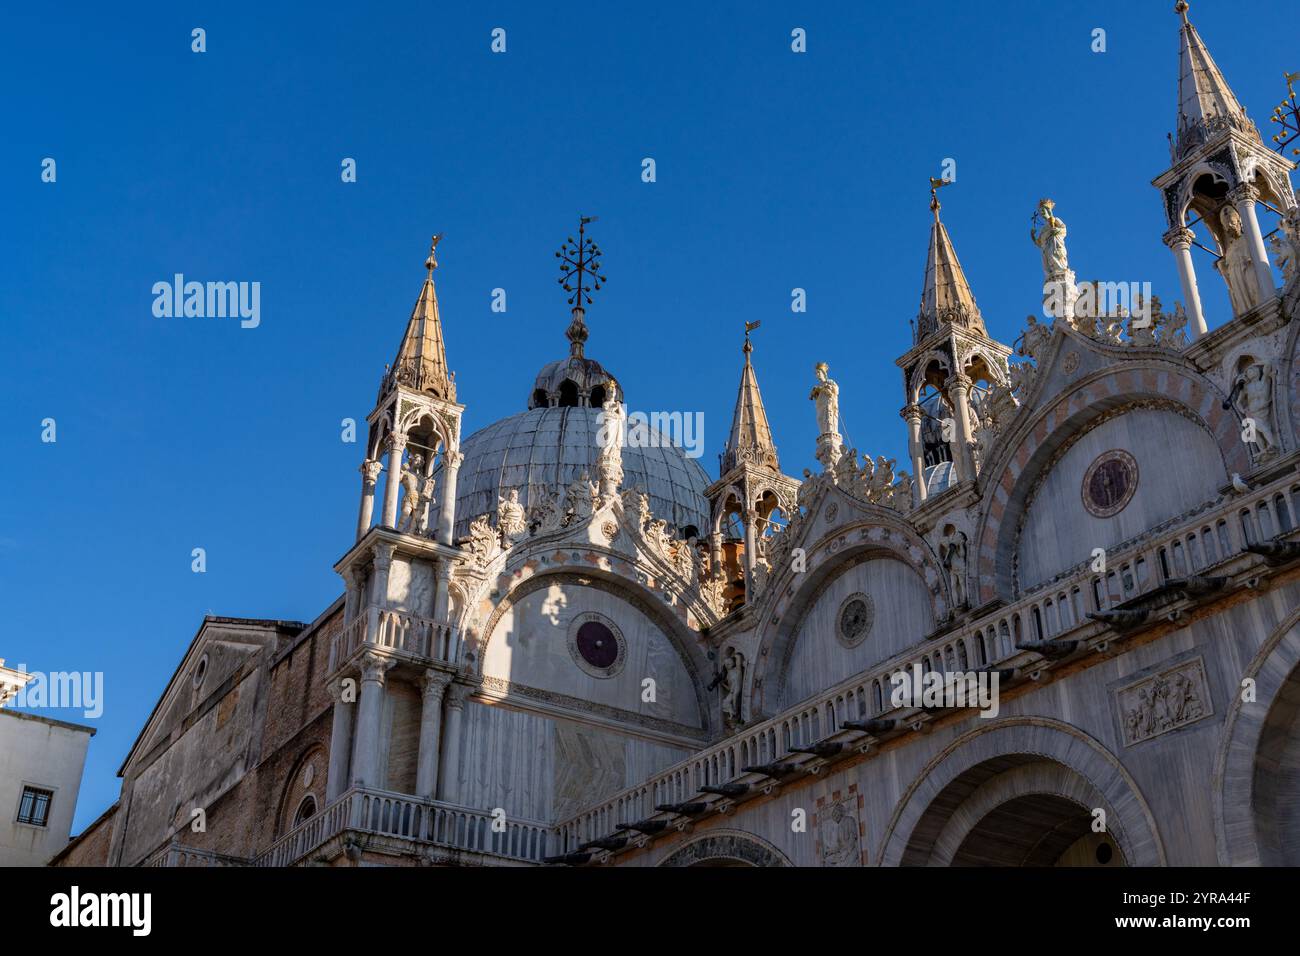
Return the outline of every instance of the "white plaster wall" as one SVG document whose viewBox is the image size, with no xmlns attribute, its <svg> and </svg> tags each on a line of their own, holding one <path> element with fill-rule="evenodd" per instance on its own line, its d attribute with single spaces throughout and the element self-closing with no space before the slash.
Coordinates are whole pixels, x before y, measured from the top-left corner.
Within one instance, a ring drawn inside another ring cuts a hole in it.
<svg viewBox="0 0 1300 956">
<path fill-rule="evenodd" d="M 816 600 L 800 624 L 783 691 L 781 707 L 787 707 L 870 667 L 915 644 L 934 628 L 930 594 L 923 580 L 911 567 L 895 559 L 882 557 L 871 559 L 848 569 L 830 582 Z M 871 598 L 876 615 L 868 636 L 854 648 L 845 648 L 837 638 L 839 608 L 844 599 L 853 592 L 863 592 Z"/>
<path fill-rule="evenodd" d="M 0 866 L 41 866 L 68 843 L 91 731 L 0 710 Z M 43 828 L 16 823 L 24 784 L 53 791 L 47 826 Z"/>
<path fill-rule="evenodd" d="M 520 684 L 696 728 L 704 726 L 689 675 L 673 644 L 651 619 L 622 599 L 606 591 L 569 585 L 553 584 L 525 596 L 502 615 L 488 643 L 484 657 L 484 674 Z M 591 677 L 574 662 L 567 647 L 568 627 L 575 617 L 594 610 L 617 623 L 626 641 L 626 662 L 620 674 L 610 678 Z M 656 701 L 642 701 L 642 681 L 648 677 L 656 682 Z"/>
<path fill-rule="evenodd" d="M 1018 552 L 1020 586 L 1026 589 L 1090 557 L 1094 548 L 1109 548 L 1210 498 L 1227 479 L 1221 456 L 1212 437 L 1201 426 L 1169 410 L 1137 409 L 1106 422 L 1084 435 L 1063 455 L 1040 486 L 1030 502 L 1022 524 Z M 1082 480 L 1089 466 L 1100 454 L 1112 449 L 1124 449 L 1137 460 L 1139 477 L 1136 493 L 1124 510 L 1109 518 L 1095 518 L 1082 505 Z"/>
</svg>

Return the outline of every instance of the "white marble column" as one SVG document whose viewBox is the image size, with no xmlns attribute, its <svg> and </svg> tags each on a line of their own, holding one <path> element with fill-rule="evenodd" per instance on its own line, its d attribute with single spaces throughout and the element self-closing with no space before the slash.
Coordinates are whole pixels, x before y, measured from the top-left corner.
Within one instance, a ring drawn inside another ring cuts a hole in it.
<svg viewBox="0 0 1300 956">
<path fill-rule="evenodd" d="M 460 684 L 452 684 L 446 692 L 444 700 L 445 713 L 442 738 L 440 766 L 438 770 L 438 799 L 451 803 L 457 803 L 461 796 L 459 783 L 463 713 L 466 699 L 472 691 L 470 687 Z"/>
<path fill-rule="evenodd" d="M 379 633 L 379 622 L 380 611 L 388 606 L 389 574 L 395 549 L 391 543 L 379 542 L 375 546 L 373 556 L 373 569 L 371 577 L 371 587 L 370 604 L 366 610 L 367 620 L 365 639 L 366 643 L 373 643 L 377 641 Z"/>
<path fill-rule="evenodd" d="M 910 403 L 902 409 L 901 415 L 907 421 L 909 437 L 909 453 L 911 458 L 913 473 L 913 506 L 919 506 L 926 498 L 927 494 L 924 478 L 924 447 L 921 430 L 923 415 L 923 408 L 918 403 Z"/>
<path fill-rule="evenodd" d="M 355 693 L 355 675 L 342 674 L 332 682 L 330 690 L 334 703 L 330 744 L 330 754 L 327 781 L 327 802 L 339 798 L 348 788 L 350 777 L 350 767 L 356 706 L 354 702 L 344 700 L 344 680 L 352 680 Z"/>
<path fill-rule="evenodd" d="M 464 457 L 462 453 L 448 449 L 443 453 L 443 474 L 440 491 L 437 542 L 446 545 L 451 545 L 454 528 L 458 470 Z"/>
<path fill-rule="evenodd" d="M 1259 194 L 1257 189 L 1251 184 L 1243 183 L 1234 188 L 1229 196 L 1243 223 L 1243 230 L 1254 266 L 1259 290 L 1259 303 L 1265 303 L 1271 300 L 1276 293 L 1270 262 L 1257 215 L 1256 204 Z"/>
<path fill-rule="evenodd" d="M 383 470 L 382 462 L 374 459 L 366 459 L 359 468 L 362 475 L 362 493 L 358 520 L 357 537 L 358 541 L 368 531 L 372 522 L 375 493 L 378 475 Z"/>
<path fill-rule="evenodd" d="M 439 754 L 441 743 L 442 709 L 445 692 L 452 679 L 450 674 L 432 669 L 427 669 L 419 682 L 422 698 L 422 704 L 415 793 L 423 799 L 434 799 L 437 789 Z"/>
<path fill-rule="evenodd" d="M 1204 316 L 1195 273 L 1190 251 L 1194 233 L 1186 227 L 1177 227 L 1165 233 L 1164 242 L 1174 253 L 1189 322 L 1191 337 L 1194 340 L 1206 334 L 1208 327 Z"/>
<path fill-rule="evenodd" d="M 452 570 L 451 562 L 447 559 L 439 557 L 436 565 L 435 593 L 433 619 L 439 623 L 449 623 L 449 593 Z"/>
<path fill-rule="evenodd" d="M 351 766 L 353 786 L 383 789 L 379 778 L 379 760 L 382 744 L 382 722 L 386 672 L 395 662 L 372 652 L 368 652 L 361 658 L 361 675 L 359 699 L 357 706 L 356 729 Z"/>
<path fill-rule="evenodd" d="M 362 585 L 362 577 L 356 566 L 351 566 L 344 569 L 341 573 L 345 586 L 344 627 L 350 625 L 357 617 L 363 605 Z"/>
<path fill-rule="evenodd" d="M 406 442 L 406 435 L 395 433 L 388 439 L 388 466 L 385 478 L 385 489 L 383 511 L 381 523 L 384 527 L 396 528 L 398 496 L 401 483 L 402 460 Z"/>
<path fill-rule="evenodd" d="M 954 461 L 958 464 L 960 480 L 974 480 L 976 473 L 971 447 L 972 437 L 970 427 L 969 400 L 970 379 L 963 374 L 958 374 L 950 377 L 946 383 L 954 410 L 956 428 L 954 446 Z"/>
<path fill-rule="evenodd" d="M 747 595 L 747 600 L 752 601 L 753 597 L 752 591 L 754 572 L 757 562 L 757 529 L 758 515 L 755 509 L 747 507 L 743 515 L 743 519 L 745 538 L 745 550 L 744 561 Z"/>
</svg>

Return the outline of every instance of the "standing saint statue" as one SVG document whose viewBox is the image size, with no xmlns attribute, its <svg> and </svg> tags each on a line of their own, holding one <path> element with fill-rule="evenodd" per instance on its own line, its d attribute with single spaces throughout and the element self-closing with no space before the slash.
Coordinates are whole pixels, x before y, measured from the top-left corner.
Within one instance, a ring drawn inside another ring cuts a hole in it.
<svg viewBox="0 0 1300 956">
<path fill-rule="evenodd" d="M 615 384 L 611 380 L 606 387 L 606 396 L 598 418 L 599 424 L 597 442 L 600 447 L 596 468 L 602 499 L 611 500 L 616 496 L 624 476 L 622 465 L 622 447 L 625 441 L 625 431 L 624 408 L 618 400 Z"/>
<path fill-rule="evenodd" d="M 1054 278 L 1068 271 L 1069 267 L 1065 241 L 1067 232 L 1065 222 L 1053 215 L 1054 203 L 1050 198 L 1040 199 L 1035 219 L 1035 226 L 1031 226 L 1030 238 L 1040 250 L 1045 278 Z M 1042 229 L 1036 228 L 1037 219 L 1042 219 Z"/>
<path fill-rule="evenodd" d="M 838 384 L 828 377 L 828 363 L 822 362 L 814 366 L 818 384 L 811 390 L 810 399 L 815 401 L 817 417 L 820 433 L 824 435 L 839 433 Z"/>
<path fill-rule="evenodd" d="M 524 508 L 520 502 L 518 489 L 511 489 L 509 496 L 498 496 L 498 530 L 501 535 L 503 547 L 508 548 L 527 531 L 528 524 Z"/>
<path fill-rule="evenodd" d="M 1243 225 L 1239 212 L 1230 204 L 1226 204 L 1218 216 L 1223 229 L 1220 241 L 1222 256 L 1212 265 L 1220 273 L 1228 286 L 1230 300 L 1235 315 L 1240 315 L 1259 305 L 1259 294 L 1254 265 L 1247 240 L 1243 237 Z"/>
<path fill-rule="evenodd" d="M 398 525 L 396 531 L 415 533 L 423 517 L 424 507 L 427 502 L 422 493 L 424 489 L 424 482 L 422 474 L 423 458 L 418 454 L 413 454 L 402 467 L 400 475 L 400 482 L 405 493 Z"/>
</svg>

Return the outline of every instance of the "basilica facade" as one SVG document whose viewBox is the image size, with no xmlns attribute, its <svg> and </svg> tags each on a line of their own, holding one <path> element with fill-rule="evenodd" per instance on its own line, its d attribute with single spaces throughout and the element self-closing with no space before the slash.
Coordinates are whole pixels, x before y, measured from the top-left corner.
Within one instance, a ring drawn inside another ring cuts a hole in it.
<svg viewBox="0 0 1300 956">
<path fill-rule="evenodd" d="M 1080 281 L 1070 266 L 1065 222 L 1044 199 L 1033 232 L 1042 260 L 1044 314 L 1010 345 L 991 338 L 940 212 L 945 181 L 933 180 L 929 245 L 912 347 L 897 361 L 908 462 L 844 446 L 838 405 L 860 397 L 824 363 L 809 371 L 808 442 L 818 469 L 786 474 L 769 428 L 748 327 L 740 351 L 738 400 L 716 478 L 653 423 L 631 417 L 617 376 L 589 354 L 586 310 L 601 281 L 599 251 L 583 227 L 563 252 L 568 353 L 519 386 L 519 413 L 462 438 L 461 417 L 476 387 L 450 373 L 434 281 L 438 241 L 396 357 L 381 378 L 362 464 L 355 540 L 335 565 L 344 593 L 312 623 L 207 617 L 123 765 L 121 799 L 54 860 L 57 865 L 166 866 L 441 865 L 573 866 L 1179 865 L 1300 864 L 1300 220 L 1288 159 L 1266 146 L 1180 5 L 1178 121 L 1168 169 L 1155 179 L 1183 297 L 1172 309 L 1147 294 L 1116 304 L 1114 287 Z M 1197 281 L 1226 282 L 1232 310 L 1209 327 Z"/>
</svg>

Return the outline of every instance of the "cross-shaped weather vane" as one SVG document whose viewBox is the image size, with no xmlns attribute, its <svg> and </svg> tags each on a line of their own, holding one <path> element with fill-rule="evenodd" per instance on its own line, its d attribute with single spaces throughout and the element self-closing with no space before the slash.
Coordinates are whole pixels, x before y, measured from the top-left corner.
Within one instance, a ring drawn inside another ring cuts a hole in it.
<svg viewBox="0 0 1300 956">
<path fill-rule="evenodd" d="M 600 271 L 602 253 L 595 241 L 585 237 L 585 225 L 595 221 L 598 217 L 580 217 L 579 239 L 568 237 L 560 250 L 554 254 L 561 259 L 561 277 L 557 280 L 570 295 L 567 301 L 571 305 L 582 309 L 583 303 L 592 304 L 591 293 L 600 290 L 606 278 Z"/>
</svg>

